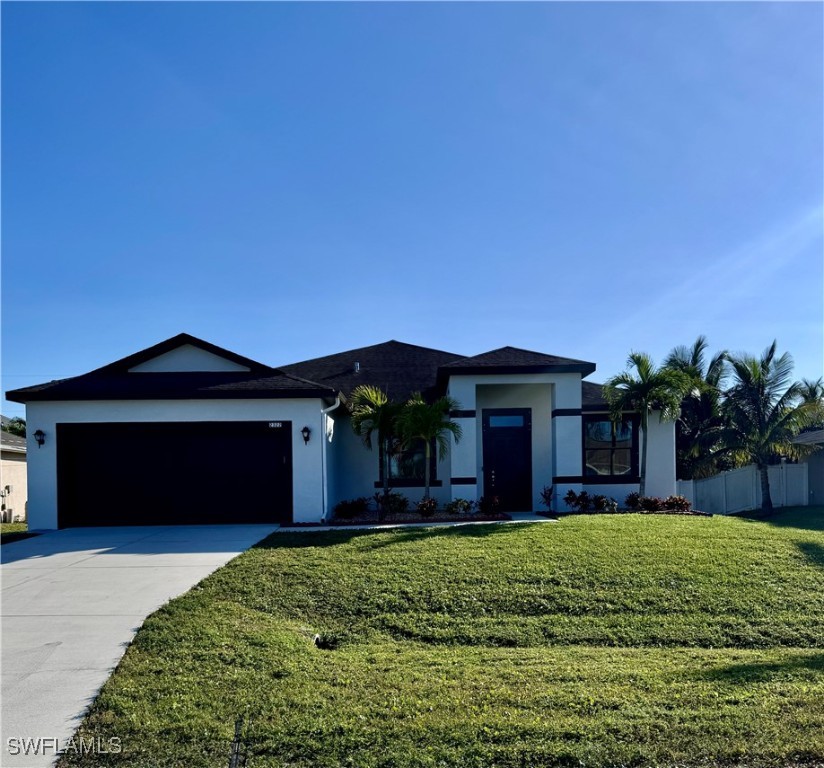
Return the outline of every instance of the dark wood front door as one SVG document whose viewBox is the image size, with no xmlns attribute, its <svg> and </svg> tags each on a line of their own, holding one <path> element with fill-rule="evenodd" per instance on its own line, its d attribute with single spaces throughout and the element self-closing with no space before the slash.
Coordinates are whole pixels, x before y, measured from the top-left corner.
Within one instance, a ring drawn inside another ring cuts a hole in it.
<svg viewBox="0 0 824 768">
<path fill-rule="evenodd" d="M 484 409 L 482 413 L 484 496 L 489 497 L 498 497 L 502 511 L 532 511 L 532 477 L 531 408 L 508 408 L 504 409 Z"/>
</svg>

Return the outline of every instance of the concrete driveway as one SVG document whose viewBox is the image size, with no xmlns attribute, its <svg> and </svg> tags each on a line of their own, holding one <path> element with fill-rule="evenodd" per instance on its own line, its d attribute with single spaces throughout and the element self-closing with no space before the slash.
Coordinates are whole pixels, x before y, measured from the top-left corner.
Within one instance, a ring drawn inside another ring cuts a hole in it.
<svg viewBox="0 0 824 768">
<path fill-rule="evenodd" d="M 0 552 L 0 598 L 2 602 L 2 748 L 0 764 L 5 768 L 52 765 L 58 749 L 70 739 L 85 711 L 117 664 L 146 616 L 174 597 L 184 593 L 209 574 L 275 530 L 277 525 L 229 525 L 221 526 L 168 526 L 89 528 L 56 531 L 5 545 Z"/>
</svg>

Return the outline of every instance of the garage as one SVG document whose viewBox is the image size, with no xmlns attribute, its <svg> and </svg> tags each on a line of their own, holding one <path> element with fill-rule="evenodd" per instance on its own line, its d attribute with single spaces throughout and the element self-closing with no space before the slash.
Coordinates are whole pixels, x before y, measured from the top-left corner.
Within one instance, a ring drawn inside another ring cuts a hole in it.
<svg viewBox="0 0 824 768">
<path fill-rule="evenodd" d="M 293 498 L 292 477 L 292 425 L 290 421 L 203 422 L 57 423 L 58 526 L 62 528 L 79 526 L 272 523 L 292 523 Z"/>
</svg>

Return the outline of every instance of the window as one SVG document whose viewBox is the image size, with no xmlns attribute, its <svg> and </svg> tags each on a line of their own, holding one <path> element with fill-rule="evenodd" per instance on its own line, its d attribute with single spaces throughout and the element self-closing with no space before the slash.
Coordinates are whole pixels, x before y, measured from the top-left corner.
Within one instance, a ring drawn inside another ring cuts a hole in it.
<svg viewBox="0 0 824 768">
<path fill-rule="evenodd" d="M 515 427 L 522 428 L 524 425 L 524 415 L 496 415 L 494 416 L 489 416 L 489 426 L 494 428 L 499 427 Z"/>
<path fill-rule="evenodd" d="M 635 417 L 616 424 L 602 415 L 585 417 L 583 422 L 584 438 L 584 474 L 590 476 L 627 476 L 627 480 L 638 475 L 637 445 L 638 421 Z"/>
<path fill-rule="evenodd" d="M 416 440 L 409 448 L 403 449 L 399 444 L 395 444 L 389 457 L 389 464 L 390 484 L 398 486 L 423 486 L 425 481 L 425 467 L 426 461 L 425 444 L 423 440 Z M 431 447 L 430 462 L 430 480 L 432 485 L 441 485 L 436 480 L 436 470 L 437 466 L 436 449 L 434 443 Z M 380 482 L 375 485 L 381 485 L 383 480 L 383 467 L 380 467 Z"/>
</svg>

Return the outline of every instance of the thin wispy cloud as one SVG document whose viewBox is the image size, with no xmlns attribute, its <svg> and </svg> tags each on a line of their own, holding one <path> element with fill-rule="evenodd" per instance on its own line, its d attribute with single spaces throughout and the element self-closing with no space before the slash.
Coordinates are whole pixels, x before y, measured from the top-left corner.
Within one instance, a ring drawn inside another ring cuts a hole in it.
<svg viewBox="0 0 824 768">
<path fill-rule="evenodd" d="M 807 252 L 824 237 L 824 204 L 820 203 L 802 210 L 794 217 L 770 228 L 738 248 L 720 256 L 708 265 L 705 261 L 684 264 L 684 279 L 667 288 L 655 284 L 652 275 L 650 289 L 655 297 L 639 303 L 638 308 L 610 327 L 600 338 L 599 343 L 608 344 L 637 336 L 638 327 L 648 326 L 651 318 L 671 316 L 679 308 L 700 308 L 703 322 L 709 322 L 732 312 L 750 310 L 766 287 L 780 275 L 782 285 L 786 278 L 783 274 L 798 257 Z"/>
</svg>

